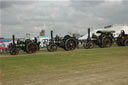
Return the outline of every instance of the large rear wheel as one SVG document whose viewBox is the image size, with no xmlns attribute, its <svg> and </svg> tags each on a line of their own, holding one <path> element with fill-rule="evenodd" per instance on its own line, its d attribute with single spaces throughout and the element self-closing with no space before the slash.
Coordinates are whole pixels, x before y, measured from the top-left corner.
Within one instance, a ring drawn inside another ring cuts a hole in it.
<svg viewBox="0 0 128 85">
<path fill-rule="evenodd" d="M 74 39 L 70 38 L 66 40 L 65 43 L 64 49 L 67 51 L 73 50 L 76 49 L 77 45 L 77 43 Z"/>
<path fill-rule="evenodd" d="M 26 51 L 29 55 L 31 53 L 35 53 L 38 49 L 37 44 L 36 44 L 32 42 L 31 41 L 28 45 L 27 43 L 26 50 Z"/>
<path fill-rule="evenodd" d="M 108 48 L 112 46 L 112 40 L 109 38 L 104 38 L 102 41 L 102 47 L 104 48 Z"/>
</svg>

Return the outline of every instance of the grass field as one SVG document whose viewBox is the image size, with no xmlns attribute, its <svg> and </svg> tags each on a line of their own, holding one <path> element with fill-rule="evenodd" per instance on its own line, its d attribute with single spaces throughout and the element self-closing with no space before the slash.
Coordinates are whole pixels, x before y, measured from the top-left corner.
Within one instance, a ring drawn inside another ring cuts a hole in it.
<svg viewBox="0 0 128 85">
<path fill-rule="evenodd" d="M 78 49 L 73 51 L 69 51 L 69 52 L 61 50 L 57 52 L 50 53 L 45 50 L 43 50 L 34 54 L 22 54 L 15 56 L 11 56 L 8 54 L 4 54 L 0 55 L 0 83 L 1 81 L 0 85 L 128 85 L 128 47 L 114 47 L 110 48 L 106 48 L 100 49 L 102 48 L 96 48 L 87 50 L 83 49 Z"/>
</svg>

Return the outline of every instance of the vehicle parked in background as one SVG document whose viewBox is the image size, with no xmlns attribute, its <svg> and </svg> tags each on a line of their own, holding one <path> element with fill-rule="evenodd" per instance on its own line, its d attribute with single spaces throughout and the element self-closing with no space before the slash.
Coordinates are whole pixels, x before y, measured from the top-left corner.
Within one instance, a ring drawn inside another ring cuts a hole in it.
<svg viewBox="0 0 128 85">
<path fill-rule="evenodd" d="M 125 34 L 125 31 L 123 29 L 120 34 L 117 38 L 117 45 L 120 46 L 128 46 L 128 34 Z"/>
<path fill-rule="evenodd" d="M 111 30 L 107 31 L 103 30 L 99 30 L 95 33 L 100 34 L 98 36 L 94 34 L 93 33 L 91 38 L 90 35 L 90 27 L 88 30 L 88 36 L 87 41 L 84 45 L 84 48 L 89 49 L 89 48 L 93 48 L 95 44 L 96 45 L 97 45 L 101 48 L 106 48 L 111 47 L 114 41 L 114 38 L 113 33 L 116 31 Z"/>
<path fill-rule="evenodd" d="M 8 48 L 6 47 L 5 46 L 1 41 L 0 43 L 0 53 L 3 53 L 8 52 Z"/>
</svg>

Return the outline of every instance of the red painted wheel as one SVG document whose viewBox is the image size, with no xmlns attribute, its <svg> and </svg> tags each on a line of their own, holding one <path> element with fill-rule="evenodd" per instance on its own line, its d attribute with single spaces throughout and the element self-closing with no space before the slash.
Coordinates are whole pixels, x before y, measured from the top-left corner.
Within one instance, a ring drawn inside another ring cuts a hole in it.
<svg viewBox="0 0 128 85">
<path fill-rule="evenodd" d="M 36 52 L 38 48 L 36 44 L 31 42 L 32 43 L 27 44 L 26 48 L 26 52 L 30 54 L 31 53 L 35 53 Z"/>
</svg>

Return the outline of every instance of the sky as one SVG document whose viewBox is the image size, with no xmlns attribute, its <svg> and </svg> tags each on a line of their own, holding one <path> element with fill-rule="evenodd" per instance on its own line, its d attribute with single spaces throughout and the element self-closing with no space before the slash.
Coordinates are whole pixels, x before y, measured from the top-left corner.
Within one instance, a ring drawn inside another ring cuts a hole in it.
<svg viewBox="0 0 128 85">
<path fill-rule="evenodd" d="M 102 27 L 107 25 L 118 24 L 128 24 L 128 1 L 126 0 L 1 0 L 0 3 L 0 38 L 1 36 L 4 37 L 9 38 L 14 34 L 18 37 L 23 38 L 27 32 L 28 33 L 31 34 L 32 37 L 39 36 L 39 32 L 43 29 L 46 31 L 46 35 L 48 35 L 49 37 L 50 31 L 51 30 L 55 31 L 54 32 L 54 35 L 59 34 L 57 35 L 63 36 L 70 33 L 75 33 L 86 34 L 87 32 L 87 28 L 95 29 L 99 27 Z"/>
</svg>

